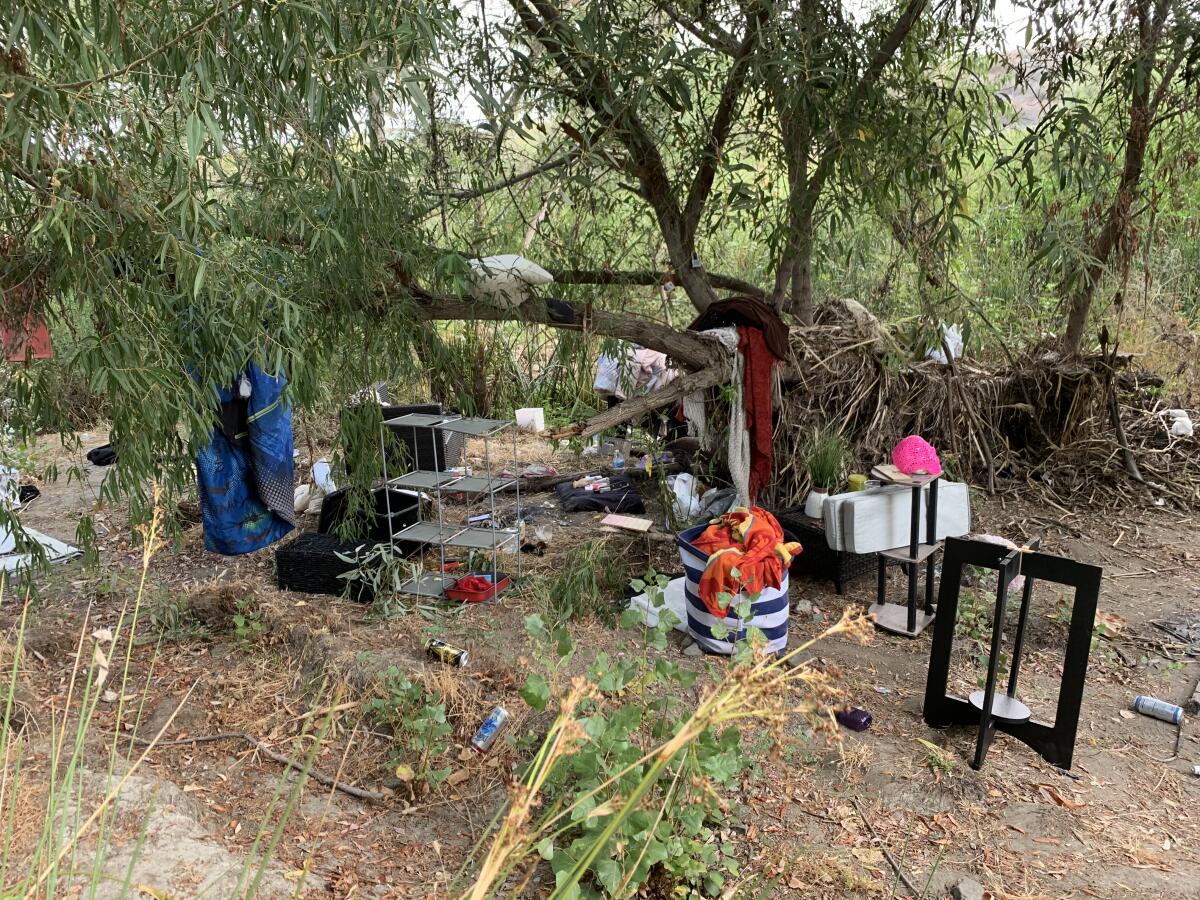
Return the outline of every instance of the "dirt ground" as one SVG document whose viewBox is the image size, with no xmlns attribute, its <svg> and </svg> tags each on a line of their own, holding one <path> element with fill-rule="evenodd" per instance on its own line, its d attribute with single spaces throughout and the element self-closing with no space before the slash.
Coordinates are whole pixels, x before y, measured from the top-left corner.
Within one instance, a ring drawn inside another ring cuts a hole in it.
<svg viewBox="0 0 1200 900">
<path fill-rule="evenodd" d="M 819 643 L 813 655 L 875 719 L 869 731 L 827 738 L 797 727 L 794 742 L 762 760 L 760 777 L 747 778 L 733 801 L 731 840 L 750 871 L 779 875 L 779 897 L 904 896 L 893 867 L 936 898 L 968 876 L 997 898 L 1056 897 L 1200 896 L 1200 776 L 1200 734 L 1186 718 L 1177 759 L 1171 761 L 1174 727 L 1130 712 L 1137 693 L 1183 703 L 1200 677 L 1196 646 L 1187 646 L 1152 623 L 1200 613 L 1200 522 L 1160 507 L 1074 511 L 1008 496 L 973 496 L 974 528 L 1018 540 L 1041 534 L 1045 550 L 1104 567 L 1100 617 L 1105 626 L 1091 654 L 1074 767 L 1061 772 L 1019 742 L 998 734 L 981 772 L 970 769 L 974 729 L 931 730 L 920 718 L 931 642 L 877 634 L 867 647 L 834 636 Z M 170 740 L 242 730 L 282 754 L 312 749 L 314 723 L 328 723 L 312 766 L 345 782 L 388 795 L 382 803 L 366 802 L 308 781 L 282 828 L 262 896 L 357 897 L 436 897 L 486 830 L 523 755 L 508 745 L 482 757 L 464 749 L 480 719 L 498 702 L 514 713 L 513 736 L 532 726 L 516 693 L 525 677 L 523 616 L 540 610 L 537 590 L 513 590 L 499 599 L 429 618 L 417 611 L 400 620 L 382 621 L 365 605 L 275 589 L 272 548 L 234 560 L 205 552 L 199 526 L 190 526 L 153 559 L 128 683 L 141 708 L 129 732 L 151 737 L 179 707 L 163 737 Z M 138 880 L 172 897 L 223 895 L 217 883 L 251 854 L 265 818 L 274 823 L 296 776 L 242 741 L 228 740 L 166 746 L 153 750 L 138 773 L 138 791 L 162 787 L 163 807 L 150 815 L 182 816 L 195 853 L 140 854 Z M 63 707 L 80 631 L 112 626 L 135 593 L 140 559 L 120 510 L 99 510 L 100 568 L 69 563 L 41 580 L 25 647 L 34 762 L 39 730 Z M 388 666 L 423 674 L 444 689 L 454 741 L 451 778 L 432 794 L 414 791 L 391 774 L 389 736 L 371 729 L 357 698 Z M 1020 692 L 1038 719 L 1051 720 L 1067 627 L 1055 592 L 1036 592 Z M 21 513 L 25 524 L 69 540 L 80 512 L 96 509 L 101 471 L 84 464 L 85 480 L 41 485 L 43 494 Z M 872 602 L 875 580 L 868 574 L 838 596 L 829 584 L 793 578 L 791 641 L 819 634 L 848 605 Z M 541 493 L 524 502 L 549 505 L 542 515 L 556 530 L 548 556 L 525 559 L 528 584 L 560 567 L 564 548 L 602 534 L 593 514 L 564 515 Z M 634 568 L 681 571 L 671 541 L 616 534 L 606 536 Z M 622 636 L 591 618 L 570 623 L 577 645 L 618 655 L 624 652 Z M 436 666 L 420 650 L 430 633 L 471 650 L 472 664 L 460 673 Z M 170 612 L 198 604 L 214 618 L 207 635 L 173 622 Z M 531 442 L 532 455 L 568 471 L 579 461 Z M 973 662 L 964 656 L 955 663 L 956 691 L 972 690 Z M 96 752 L 100 754 L 117 713 L 101 704 Z M 11 634 L 20 610 L 11 598 L 0 606 L 0 622 Z M 724 662 L 686 659 L 673 643 L 675 658 L 715 676 Z M 105 440 L 99 430 L 84 437 L 84 450 Z M 164 840 L 173 847 L 181 834 L 166 823 Z M 238 611 L 249 614 L 249 627 L 229 624 Z M 113 841 L 133 841 L 135 829 Z"/>
</svg>

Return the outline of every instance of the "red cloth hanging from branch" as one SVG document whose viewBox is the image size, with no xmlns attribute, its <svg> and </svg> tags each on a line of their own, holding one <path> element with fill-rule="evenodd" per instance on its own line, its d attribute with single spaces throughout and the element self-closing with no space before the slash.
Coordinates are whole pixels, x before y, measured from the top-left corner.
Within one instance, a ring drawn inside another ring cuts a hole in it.
<svg viewBox="0 0 1200 900">
<path fill-rule="evenodd" d="M 749 493 L 752 500 L 756 500 L 761 490 L 771 479 L 773 470 L 772 463 L 773 419 L 772 374 L 777 359 L 768 346 L 761 329 L 740 325 L 737 328 L 739 336 L 738 348 L 744 360 L 744 395 L 745 425 L 750 437 L 750 462 Z"/>
</svg>

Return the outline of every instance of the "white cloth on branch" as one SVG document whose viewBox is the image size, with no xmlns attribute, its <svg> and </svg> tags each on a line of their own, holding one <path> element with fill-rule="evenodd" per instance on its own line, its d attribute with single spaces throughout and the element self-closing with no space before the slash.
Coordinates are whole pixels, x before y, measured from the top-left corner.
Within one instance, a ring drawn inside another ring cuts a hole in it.
<svg viewBox="0 0 1200 900">
<path fill-rule="evenodd" d="M 503 254 L 468 260 L 472 271 L 469 292 L 473 298 L 506 307 L 517 307 L 529 297 L 529 287 L 552 283 L 553 276 L 540 266 L 522 256 L 513 254 Z"/>
<path fill-rule="evenodd" d="M 745 422 L 744 385 L 744 359 L 738 351 L 739 335 L 736 327 L 724 327 L 701 332 L 716 338 L 730 353 L 731 370 L 730 381 L 733 388 L 733 398 L 730 409 L 728 445 L 727 452 L 731 481 L 737 492 L 738 505 L 750 506 L 749 482 L 750 472 L 750 438 Z"/>
</svg>

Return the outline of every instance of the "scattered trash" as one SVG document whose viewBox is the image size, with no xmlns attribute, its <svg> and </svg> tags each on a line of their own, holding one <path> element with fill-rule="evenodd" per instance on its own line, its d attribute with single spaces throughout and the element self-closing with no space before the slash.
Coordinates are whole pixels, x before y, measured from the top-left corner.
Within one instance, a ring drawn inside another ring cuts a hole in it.
<svg viewBox="0 0 1200 900">
<path fill-rule="evenodd" d="M 468 651 L 454 647 L 440 640 L 432 638 L 425 643 L 425 650 L 427 654 L 447 664 L 461 668 L 467 665 L 469 658 Z"/>
<path fill-rule="evenodd" d="M 663 588 L 662 605 L 656 606 L 651 602 L 647 593 L 637 594 L 629 600 L 629 608 L 639 610 L 642 614 L 642 620 L 646 627 L 654 629 L 658 625 L 663 611 L 670 611 L 675 617 L 674 629 L 688 634 L 687 611 L 687 603 L 685 593 L 686 579 L 681 577 L 672 580 Z"/>
<path fill-rule="evenodd" d="M 1192 765 L 1192 775 L 1200 777 L 1200 765 Z"/>
<path fill-rule="evenodd" d="M 1182 707 L 1148 696 L 1140 695 L 1135 698 L 1133 705 L 1134 710 L 1144 715 L 1177 725 L 1181 723 L 1184 711 Z"/>
<path fill-rule="evenodd" d="M 40 491 L 35 485 L 22 485 L 19 489 L 18 499 L 20 504 L 23 505 L 28 503 L 40 496 Z"/>
<path fill-rule="evenodd" d="M 325 458 L 320 458 L 315 462 L 311 468 L 311 474 L 314 484 L 326 495 L 333 493 L 337 488 L 331 476 L 331 467 L 329 461 Z"/>
<path fill-rule="evenodd" d="M 508 478 L 519 477 L 529 479 L 529 478 L 550 477 L 557 475 L 558 471 L 555 467 L 543 464 L 529 464 L 515 474 L 508 469 L 504 469 L 499 473 L 501 478 Z"/>
<path fill-rule="evenodd" d="M 949 360 L 958 360 L 962 355 L 964 344 L 961 325 L 957 323 L 948 326 L 945 322 L 939 322 L 941 342 L 927 351 L 926 357 L 942 365 L 946 365 L 948 361 L 945 350 L 949 349 Z"/>
<path fill-rule="evenodd" d="M 1192 437 L 1194 433 L 1194 424 L 1187 411 L 1182 409 L 1169 409 L 1162 412 L 1163 417 L 1172 420 L 1168 428 L 1168 434 L 1173 437 Z"/>
<path fill-rule="evenodd" d="M 1155 698 L 1139 694 L 1134 700 L 1133 707 L 1138 713 L 1175 725 L 1176 731 L 1172 755 L 1164 759 L 1152 758 L 1159 762 L 1169 762 L 1178 758 L 1179 747 L 1181 739 L 1182 730 L 1183 708 Z"/>
<path fill-rule="evenodd" d="M 849 707 L 835 712 L 835 718 L 843 727 L 856 732 L 864 732 L 871 726 L 873 719 L 870 713 L 860 708 L 854 707 Z"/>
<path fill-rule="evenodd" d="M 48 562 L 52 564 L 60 563 L 82 555 L 82 550 L 26 526 L 24 530 L 25 538 L 40 545 L 44 551 Z M 9 530 L 0 530 L 0 571 L 13 572 L 26 567 L 32 562 L 32 554 L 17 552 L 15 536 Z"/>
<path fill-rule="evenodd" d="M 20 492 L 20 472 L 12 467 L 0 465 L 0 507 L 15 509 L 21 507 Z"/>
<path fill-rule="evenodd" d="M 883 695 L 887 695 L 892 693 L 892 689 L 882 686 L 875 686 L 874 690 L 878 693 Z"/>
<path fill-rule="evenodd" d="M 985 892 L 983 886 L 973 879 L 969 878 L 963 878 L 950 887 L 950 894 L 953 900 L 984 900 Z"/>
<path fill-rule="evenodd" d="M 689 520 L 699 515 L 701 510 L 701 496 L 694 476 L 687 473 L 682 473 L 668 478 L 668 484 L 676 497 L 672 502 L 673 510 L 677 518 L 684 520 Z"/>
<path fill-rule="evenodd" d="M 610 514 L 601 520 L 600 525 L 610 526 L 629 531 L 643 533 L 649 530 L 653 523 L 652 520 L 616 514 Z"/>
<path fill-rule="evenodd" d="M 700 516 L 706 518 L 714 518 L 724 515 L 737 505 L 737 491 L 733 488 L 718 488 L 714 487 L 704 492 L 700 499 Z"/>
<path fill-rule="evenodd" d="M 116 462 L 117 458 L 117 453 L 111 444 L 105 444 L 101 446 L 93 449 L 86 454 L 87 460 L 94 465 L 101 467 L 109 466 Z"/>
<path fill-rule="evenodd" d="M 481 754 L 489 751 L 507 725 L 510 720 L 510 715 L 503 707 L 497 706 L 493 710 L 483 722 L 471 740 L 472 747 Z"/>
</svg>

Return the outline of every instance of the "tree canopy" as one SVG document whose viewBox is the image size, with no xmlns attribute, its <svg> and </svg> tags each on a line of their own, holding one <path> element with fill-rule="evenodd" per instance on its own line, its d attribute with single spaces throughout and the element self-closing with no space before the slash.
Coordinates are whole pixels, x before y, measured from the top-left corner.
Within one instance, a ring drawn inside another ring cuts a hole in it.
<svg viewBox="0 0 1200 900">
<path fill-rule="evenodd" d="M 727 291 L 761 296 L 797 324 L 812 322 L 820 280 L 834 269 L 852 275 L 898 248 L 882 272 L 878 296 L 885 299 L 901 257 L 917 271 L 918 318 L 931 326 L 958 302 L 1019 304 L 1025 291 L 1059 298 L 1067 353 L 1083 347 L 1097 291 L 1129 270 L 1141 219 L 1189 195 L 1200 75 L 1196 9 L 1183 0 L 1090 4 L 1054 0 L 1031 10 L 1025 48 L 1008 47 L 989 3 L 888 0 L 867 8 L 820 0 L 616 0 L 612 2 L 509 0 L 506 7 L 421 0 L 279 3 L 254 0 L 135 0 L 117 5 L 35 0 L 0 14 L 0 214 L 4 221 L 0 276 L 8 322 L 32 314 L 50 319 L 68 352 L 56 365 L 12 370 L 10 424 L 18 434 L 70 426 L 75 401 L 68 374 L 103 396 L 122 460 L 105 491 L 144 498 L 149 475 L 179 486 L 191 481 L 190 454 L 207 433 L 216 390 L 251 358 L 289 375 L 292 400 L 306 409 L 380 379 L 425 378 L 450 334 L 435 321 L 548 323 L 543 305 L 503 309 L 465 298 L 466 257 L 526 250 L 547 266 L 594 333 L 663 348 L 686 368 L 703 372 L 716 359 L 711 345 L 677 327 Z M 955 254 L 986 205 L 1013 210 L 1027 287 L 988 297 L 959 283 Z M 1014 90 L 1037 98 L 1041 107 L 1026 121 L 1012 103 Z M 669 298 L 629 290 L 669 280 L 683 289 Z"/>
</svg>

